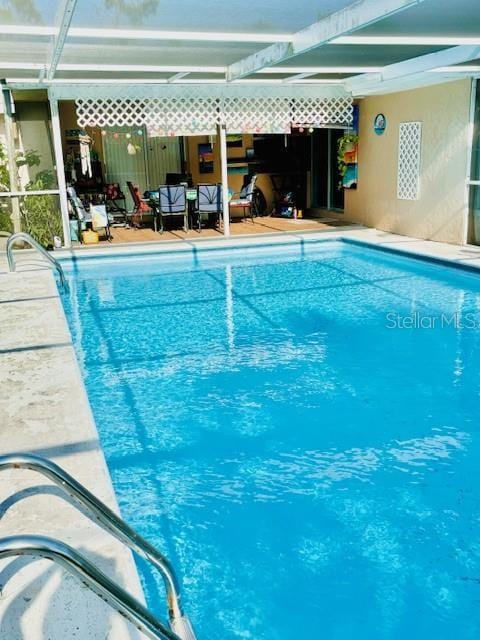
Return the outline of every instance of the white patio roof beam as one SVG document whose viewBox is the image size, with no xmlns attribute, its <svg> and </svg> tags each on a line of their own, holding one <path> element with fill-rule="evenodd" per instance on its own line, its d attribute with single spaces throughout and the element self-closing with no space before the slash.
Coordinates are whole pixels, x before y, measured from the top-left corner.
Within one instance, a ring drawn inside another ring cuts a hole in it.
<svg viewBox="0 0 480 640">
<path fill-rule="evenodd" d="M 97 71 L 154 72 L 181 73 L 206 73 L 223 74 L 227 71 L 225 66 L 198 66 L 176 65 L 122 65 L 75 63 L 60 63 L 56 66 L 58 71 Z M 256 72 L 270 75 L 299 74 L 303 73 L 328 75 L 333 74 L 380 72 L 383 67 L 365 66 L 339 66 L 337 67 L 274 67 Z M 40 70 L 46 66 L 43 62 L 24 62 L 0 61 L 0 68 L 22 70 Z"/>
<path fill-rule="evenodd" d="M 59 7 L 59 14 L 58 32 L 54 39 L 49 61 L 47 67 L 47 79 L 51 80 L 54 76 L 61 57 L 64 45 L 73 16 L 77 0 L 62 0 L 62 1 Z"/>
<path fill-rule="evenodd" d="M 317 74 L 316 73 L 315 70 L 314 72 L 304 72 L 296 74 L 284 79 L 283 82 L 288 84 L 289 83 L 295 83 L 296 81 L 303 80 Z"/>
<path fill-rule="evenodd" d="M 311 75 L 320 74 L 336 74 L 377 72 L 381 71 L 382 67 L 374 66 L 346 66 L 326 67 L 315 67 L 311 66 L 299 67 L 276 66 L 257 71 L 256 73 L 269 74 L 313 74 Z"/>
<path fill-rule="evenodd" d="M 80 28 L 70 28 L 69 36 L 80 38 L 118 39 L 127 40 L 143 39 L 150 40 L 169 40 L 219 42 L 242 42 L 263 43 L 286 42 L 290 41 L 292 34 L 282 34 L 227 32 L 182 31 L 166 30 L 111 29 Z"/>
<path fill-rule="evenodd" d="M 129 40 L 188 41 L 225 42 L 242 42 L 261 43 L 290 42 L 292 34 L 280 33 L 222 32 L 196 31 L 160 30 L 150 29 L 107 29 L 84 27 L 69 27 L 68 36 L 80 39 L 96 39 L 101 40 L 108 39 Z M 60 30 L 56 26 L 14 25 L 0 25 L 0 35 L 28 35 L 38 37 L 46 37 L 57 36 Z"/>
<path fill-rule="evenodd" d="M 131 73 L 170 73 L 174 75 L 164 81 L 172 82 L 178 82 L 191 73 L 209 73 L 213 75 L 224 75 L 226 67 L 193 67 L 170 65 L 116 65 L 58 64 L 57 71 L 70 72 L 68 71 Z M 321 74 L 325 75 L 352 74 L 369 74 L 367 82 L 380 80 L 384 67 L 346 67 L 278 67 L 270 68 L 258 73 L 264 73 L 270 75 L 290 75 L 281 81 L 293 81 Z M 38 71 L 41 78 L 45 78 L 45 64 L 40 62 L 16 62 L 0 60 L 0 69 L 16 71 Z M 431 69 L 431 73 L 452 74 L 477 74 L 480 70 L 480 65 L 454 65 L 450 66 L 442 66 Z M 345 79 L 345 83 L 367 79 L 367 75 L 359 75 Z M 254 77 L 250 81 L 261 82 L 263 81 Z M 97 83 L 97 79 L 84 80 Z M 223 78 L 211 80 L 217 82 L 222 81 Z M 125 82 L 134 82 L 134 79 L 130 79 Z M 76 82 L 76 78 L 67 82 Z M 120 79 L 112 79 L 113 83 Z M 137 81 L 143 83 L 144 78 Z M 268 84 L 268 79 L 262 80 Z M 162 79 L 154 79 L 158 81 L 163 81 Z M 32 77 L 31 81 L 37 80 Z"/>
<path fill-rule="evenodd" d="M 74 72 L 78 71 L 114 73 L 175 73 L 202 73 L 225 74 L 225 66 L 207 66 L 165 65 L 120 64 L 63 63 L 60 63 L 57 67 L 58 71 L 66 71 Z"/>
<path fill-rule="evenodd" d="M 355 35 L 349 35 L 337 38 L 331 42 L 331 44 L 340 45 L 380 46 L 442 46 L 473 45 L 480 45 L 480 37 L 468 36 L 430 36 L 426 35 L 416 36 L 398 36 L 394 35 L 374 36 L 369 35 L 365 36 Z"/>
<path fill-rule="evenodd" d="M 407 76 L 412 79 L 416 77 L 435 70 L 443 66 L 449 66 L 480 58 L 480 46 L 465 46 L 454 47 L 441 51 L 428 54 L 390 65 L 385 66 L 379 73 L 370 73 L 345 79 L 345 86 L 346 90 L 351 92 L 355 95 L 362 95 L 363 93 L 380 87 L 387 83 L 389 87 L 394 86 L 394 81 L 400 81 Z"/>
<path fill-rule="evenodd" d="M 257 33 L 186 31 L 143 29 L 104 29 L 84 27 L 69 27 L 68 36 L 80 39 L 109 39 L 130 40 L 177 41 L 236 42 L 267 43 L 284 42 L 291 42 L 294 34 L 282 33 Z M 473 45 L 480 44 L 480 37 L 453 35 L 430 36 L 426 34 L 421 36 L 387 35 L 378 36 L 370 35 L 344 35 L 329 41 L 334 45 L 387 46 L 391 45 L 402 46 L 442 46 Z M 41 37 L 45 38 L 56 36 L 59 30 L 54 26 L 20 25 L 0 24 L 0 35 L 13 35 Z"/>
<path fill-rule="evenodd" d="M 277 43 L 232 64 L 227 69 L 227 80 L 231 81 L 244 77 L 264 68 L 280 63 L 297 55 L 307 52 L 331 41 L 341 36 L 362 28 L 410 7 L 419 4 L 425 0 L 357 0 L 359 1 L 345 8 L 326 17 L 293 35 L 291 42 Z"/>
<path fill-rule="evenodd" d="M 189 75 L 189 72 L 183 71 L 184 72 L 180 72 L 176 73 L 170 77 L 169 76 L 168 81 L 169 83 L 176 82 L 184 78 Z"/>
</svg>

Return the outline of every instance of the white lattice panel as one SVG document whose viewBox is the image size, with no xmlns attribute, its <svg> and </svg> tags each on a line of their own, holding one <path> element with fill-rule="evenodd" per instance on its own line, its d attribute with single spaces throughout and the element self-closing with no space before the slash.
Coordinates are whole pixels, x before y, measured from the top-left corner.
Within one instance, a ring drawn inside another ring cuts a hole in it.
<svg viewBox="0 0 480 640">
<path fill-rule="evenodd" d="M 192 99 L 176 98 L 166 98 L 162 100 L 148 98 L 143 100 L 96 99 L 76 100 L 77 118 L 79 126 L 120 127 L 120 126 L 141 127 L 145 125 L 153 134 L 160 136 L 198 134 L 203 133 L 207 134 L 214 133 L 218 120 L 217 100 L 205 98 Z"/>
<path fill-rule="evenodd" d="M 405 200 L 418 200 L 420 192 L 420 174 L 421 152 L 421 146 L 422 122 L 405 122 L 399 124 L 398 159 L 397 192 L 397 198 Z"/>
<path fill-rule="evenodd" d="M 348 124 L 352 123 L 353 109 L 352 99 L 347 97 L 343 98 L 337 98 L 333 100 L 328 98 L 311 97 L 309 98 L 297 98 L 292 101 L 292 117 L 291 119 L 292 123 L 318 125 L 331 125 L 335 124 L 340 125 Z"/>
<path fill-rule="evenodd" d="M 139 127 L 146 126 L 149 131 L 160 136 L 214 134 L 218 124 L 226 124 L 227 131 L 234 133 L 281 133 L 289 131 L 292 124 L 324 125 L 333 124 L 345 126 L 352 122 L 352 98 L 343 94 L 310 95 L 295 88 L 295 98 L 283 90 L 269 95 L 267 91 L 247 91 L 237 86 L 207 91 L 208 87 L 192 88 L 165 87 L 163 94 L 158 88 L 149 95 L 148 91 L 139 91 L 136 98 L 131 95 L 121 96 L 119 88 L 107 96 L 95 97 L 79 96 L 76 100 L 77 119 L 79 126 L 117 127 L 122 126 Z"/>
<path fill-rule="evenodd" d="M 157 99 L 148 99 L 144 113 L 144 123 L 149 131 L 161 136 L 177 135 L 208 134 L 214 133 L 219 120 L 218 101 L 214 98 L 199 97 L 185 98 L 167 97 L 161 100 Z"/>
<path fill-rule="evenodd" d="M 290 100 L 283 97 L 274 97 L 270 98 L 260 97 L 233 97 L 222 100 L 223 121 L 225 122 L 227 131 L 234 133 L 284 133 L 290 131 L 291 117 Z"/>
</svg>

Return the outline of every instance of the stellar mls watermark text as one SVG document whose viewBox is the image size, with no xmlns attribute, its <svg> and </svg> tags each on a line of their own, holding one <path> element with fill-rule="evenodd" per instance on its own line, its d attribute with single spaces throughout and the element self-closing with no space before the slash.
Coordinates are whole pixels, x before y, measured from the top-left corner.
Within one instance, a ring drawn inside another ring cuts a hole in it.
<svg viewBox="0 0 480 640">
<path fill-rule="evenodd" d="M 445 314 L 424 314 L 417 311 L 407 315 L 403 315 L 396 312 L 391 312 L 386 314 L 386 328 L 391 329 L 433 329 L 452 328 L 458 330 L 480 330 L 480 315 L 474 312 Z"/>
</svg>

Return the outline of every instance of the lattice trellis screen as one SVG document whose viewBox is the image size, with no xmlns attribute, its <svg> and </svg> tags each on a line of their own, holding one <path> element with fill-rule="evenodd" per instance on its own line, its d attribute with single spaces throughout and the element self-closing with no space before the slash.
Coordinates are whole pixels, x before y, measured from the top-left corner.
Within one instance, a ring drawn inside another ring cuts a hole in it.
<svg viewBox="0 0 480 640">
<path fill-rule="evenodd" d="M 292 123 L 305 124 L 313 123 L 317 125 L 352 124 L 353 108 L 352 99 L 348 97 L 339 97 L 333 100 L 329 98 L 313 97 L 308 98 L 296 98 L 292 100 L 291 105 L 292 112 L 291 119 Z"/>
<path fill-rule="evenodd" d="M 420 193 L 420 174 L 421 152 L 421 146 L 422 122 L 404 122 L 399 124 L 398 159 L 397 190 L 397 199 L 410 200 L 418 200 Z"/>
<path fill-rule="evenodd" d="M 194 98 L 190 99 L 171 97 L 167 97 L 161 101 L 155 98 L 136 99 L 118 99 L 112 98 L 100 99 L 80 99 L 76 101 L 77 121 L 80 126 L 119 127 L 123 126 L 138 127 L 145 126 L 149 129 L 155 129 L 158 135 L 168 135 L 172 132 L 181 132 L 177 135 L 187 135 L 196 131 L 200 128 L 204 132 L 214 131 L 218 120 L 217 111 L 217 100 L 210 98 Z M 188 112 L 188 120 L 184 117 Z"/>
<path fill-rule="evenodd" d="M 215 134 L 217 124 L 225 124 L 228 131 L 234 133 L 278 133 L 289 132 L 292 124 L 318 126 L 332 125 L 347 126 L 352 122 L 352 98 L 345 94 L 317 95 L 302 95 L 301 91 L 294 97 L 283 91 L 266 95 L 259 92 L 241 92 L 238 86 L 222 95 L 222 90 L 206 92 L 205 87 L 200 90 L 190 89 L 181 93 L 165 90 L 164 94 L 141 97 L 76 97 L 77 118 L 79 126 L 117 127 L 122 126 L 146 126 L 151 133 L 164 136 L 172 135 Z"/>
<path fill-rule="evenodd" d="M 290 131 L 291 119 L 291 111 L 290 102 L 287 98 L 281 97 L 268 98 L 262 97 L 233 97 L 222 100 L 221 105 L 220 121 L 225 123 L 227 131 L 234 133 L 284 133 Z"/>
</svg>

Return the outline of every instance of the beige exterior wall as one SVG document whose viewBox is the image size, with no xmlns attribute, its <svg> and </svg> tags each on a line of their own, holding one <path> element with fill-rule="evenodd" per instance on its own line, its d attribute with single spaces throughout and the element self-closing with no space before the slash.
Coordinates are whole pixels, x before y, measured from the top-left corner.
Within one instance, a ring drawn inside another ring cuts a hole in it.
<svg viewBox="0 0 480 640">
<path fill-rule="evenodd" d="M 462 80 L 410 91 L 365 98 L 360 103 L 358 190 L 345 190 L 345 217 L 349 220 L 382 230 L 415 237 L 457 244 L 463 244 L 468 211 L 466 188 L 470 99 L 470 80 Z M 398 200 L 397 195 L 397 163 L 399 122 L 422 121 L 422 132 L 420 198 L 416 201 Z M 385 133 L 380 136 L 374 134 L 373 123 L 376 113 L 383 113 L 388 121 Z"/>
</svg>

